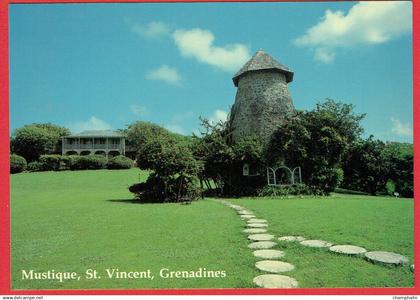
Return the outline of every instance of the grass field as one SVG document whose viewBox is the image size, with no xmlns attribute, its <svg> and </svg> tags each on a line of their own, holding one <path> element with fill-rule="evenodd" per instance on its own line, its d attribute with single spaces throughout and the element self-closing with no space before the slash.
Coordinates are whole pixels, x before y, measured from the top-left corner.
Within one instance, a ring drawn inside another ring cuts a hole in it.
<svg viewBox="0 0 420 300">
<path fill-rule="evenodd" d="M 389 197 L 379 197 L 336 194 L 330 197 L 283 199 L 241 199 L 230 201 L 244 206 L 255 212 L 258 217 L 264 217 L 269 223 L 269 232 L 275 236 L 296 235 L 301 235 L 309 239 L 320 239 L 330 241 L 336 244 L 349 244 L 363 247 L 370 251 L 390 251 L 405 255 L 414 263 L 413 232 L 413 199 L 397 199 Z M 391 267 L 380 265 L 375 265 L 359 258 L 333 254 L 326 250 L 302 247 L 299 244 L 280 242 L 278 249 L 286 251 L 287 255 L 281 259 L 295 265 L 296 269 L 288 274 L 297 279 L 302 287 L 381 287 L 414 286 L 414 276 L 409 267 Z"/>
<path fill-rule="evenodd" d="M 253 287 L 252 278 L 262 273 L 254 268 L 255 258 L 247 247 L 248 241 L 242 231 L 244 223 L 236 216 L 235 212 L 219 203 L 209 200 L 195 202 L 191 205 L 169 204 L 134 204 L 127 187 L 133 183 L 146 179 L 147 174 L 136 169 L 118 171 L 102 170 L 95 171 L 24 173 L 11 175 L 12 265 L 12 289 L 166 288 Z M 242 205 L 256 212 L 259 217 L 268 219 L 269 231 L 277 236 L 292 234 L 299 234 L 309 238 L 319 238 L 338 243 L 350 243 L 365 247 L 370 250 L 394 251 L 413 258 L 413 200 L 400 200 L 378 197 L 337 195 L 333 197 L 296 199 L 235 199 L 231 201 Z M 408 267 L 390 267 L 374 265 L 361 259 L 330 254 L 325 251 L 305 248 L 297 245 L 282 244 L 277 247 L 288 252 L 283 260 L 293 263 L 297 268 L 289 274 L 299 281 L 301 287 L 340 287 L 413 286 L 413 274 Z M 81 275 L 81 279 L 61 282 L 52 280 L 22 280 L 22 270 L 32 270 L 40 272 L 49 270 L 75 272 Z M 223 270 L 228 275 L 224 278 L 160 278 L 159 269 L 196 271 L 201 267 L 211 271 Z M 104 270 L 117 268 L 121 271 L 142 271 L 150 269 L 155 279 L 108 279 Z M 102 279 L 85 279 L 84 274 L 87 269 L 96 269 Z"/>
</svg>

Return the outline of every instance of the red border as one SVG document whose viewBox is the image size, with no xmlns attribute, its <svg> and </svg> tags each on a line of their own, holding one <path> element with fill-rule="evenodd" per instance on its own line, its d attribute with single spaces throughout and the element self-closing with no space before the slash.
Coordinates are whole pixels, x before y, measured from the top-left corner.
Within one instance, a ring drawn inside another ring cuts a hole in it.
<svg viewBox="0 0 420 300">
<path fill-rule="evenodd" d="M 415 287 L 411 288 L 319 288 L 297 289 L 189 289 L 143 290 L 21 290 L 11 290 L 10 283 L 10 217 L 9 194 L 9 82 L 8 25 L 8 5 L 22 3 L 93 3 L 130 2 L 252 2 L 260 2 L 255 0 L 184 0 L 180 1 L 174 0 L 170 1 L 154 0 L 148 1 L 126 0 L 5 0 L 0 0 L 0 115 L 0 138 L 2 145 L 0 152 L 0 235 L 1 239 L 0 246 L 0 295 L 7 295 L 131 295 L 177 295 L 181 294 L 190 295 L 289 295 L 411 295 L 420 295 L 420 276 L 415 276 Z M 419 59 L 416 59 L 415 53 L 420 53 L 420 32 L 418 28 L 420 15 L 419 0 L 413 0 L 413 98 L 414 153 L 414 183 L 420 182 L 420 157 L 418 153 L 418 138 L 420 134 L 420 120 L 414 117 L 420 115 L 420 107 L 418 99 L 420 95 L 420 66 Z M 415 236 L 414 247 L 418 250 L 418 244 L 420 228 L 420 219 L 414 218 L 414 230 Z M 416 216 L 420 215 L 420 206 L 414 201 L 414 212 Z M 415 254 L 415 265 L 420 267 L 420 258 Z M 415 199 L 420 196 L 417 184 L 415 184 Z M 269 0 L 263 2 L 280 2 L 275 0 Z"/>
</svg>

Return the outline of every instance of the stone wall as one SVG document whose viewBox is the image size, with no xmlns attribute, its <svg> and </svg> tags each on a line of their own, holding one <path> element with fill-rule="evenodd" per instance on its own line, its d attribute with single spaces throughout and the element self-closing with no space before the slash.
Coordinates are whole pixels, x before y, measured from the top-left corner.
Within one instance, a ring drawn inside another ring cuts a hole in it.
<svg viewBox="0 0 420 300">
<path fill-rule="evenodd" d="M 288 89 L 285 76 L 284 74 L 271 70 L 262 70 L 245 73 L 240 79 L 234 105 L 231 110 L 231 118 L 230 120 L 233 131 L 233 141 L 245 136 L 257 135 L 267 141 L 273 132 L 282 122 L 285 116 L 294 112 L 294 107 Z"/>
</svg>

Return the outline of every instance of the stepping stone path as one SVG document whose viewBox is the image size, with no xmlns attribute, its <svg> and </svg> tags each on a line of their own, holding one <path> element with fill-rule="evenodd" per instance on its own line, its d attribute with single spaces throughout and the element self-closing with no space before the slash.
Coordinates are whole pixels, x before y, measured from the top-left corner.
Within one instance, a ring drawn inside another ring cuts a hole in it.
<svg viewBox="0 0 420 300">
<path fill-rule="evenodd" d="M 272 273 L 279 273 L 291 271 L 295 268 L 292 264 L 286 262 L 271 260 L 262 260 L 264 261 L 259 261 L 255 264 L 256 268 L 262 271 L 264 271 Z"/>
<path fill-rule="evenodd" d="M 275 243 L 271 241 L 261 241 L 259 242 L 254 242 L 248 245 L 249 248 L 254 249 L 269 249 L 277 245 Z"/>
<path fill-rule="evenodd" d="M 267 221 L 264 219 L 258 219 L 253 212 L 241 206 L 232 204 L 224 200 L 214 200 L 223 204 L 236 210 L 242 220 L 247 220 L 247 228 L 242 232 L 249 234 L 248 239 L 255 242 L 250 243 L 248 247 L 255 250 L 252 255 L 263 260 L 256 262 L 255 267 L 260 270 L 271 273 L 278 273 L 291 271 L 295 268 L 292 264 L 276 260 L 284 256 L 286 252 L 270 249 L 278 244 L 270 240 L 274 239 L 273 235 L 267 233 Z M 393 252 L 377 251 L 373 251 L 369 252 L 364 248 L 352 245 L 334 245 L 330 242 L 322 240 L 307 240 L 301 236 L 292 236 L 287 236 L 279 237 L 278 240 L 282 242 L 298 242 L 304 246 L 316 248 L 329 248 L 329 251 L 339 254 L 362 256 L 367 260 L 374 263 L 388 264 L 393 265 L 406 265 L 409 261 L 407 257 Z M 260 287 L 267 288 L 294 288 L 298 287 L 298 283 L 295 279 L 288 276 L 273 274 L 264 274 L 258 276 L 253 279 L 254 284 Z M 414 265 L 410 265 L 410 269 L 414 272 Z"/>
<path fill-rule="evenodd" d="M 300 242 L 300 244 L 304 246 L 316 248 L 328 248 L 332 246 L 333 244 L 329 242 L 321 240 L 305 240 Z"/>
<path fill-rule="evenodd" d="M 286 276 L 282 275 L 264 274 L 266 275 L 261 275 L 254 278 L 253 281 L 257 286 L 265 288 L 297 288 L 298 286 L 298 282 L 293 278 Z"/>
<path fill-rule="evenodd" d="M 269 234 L 253 234 L 248 236 L 248 239 L 255 241 L 269 241 L 273 239 L 274 237 L 273 235 Z"/>
<path fill-rule="evenodd" d="M 368 251 L 364 248 L 358 246 L 348 245 L 336 245 L 329 248 L 330 251 L 333 252 L 341 254 L 354 255 L 362 255 Z"/>
<path fill-rule="evenodd" d="M 263 219 L 251 218 L 253 219 L 249 219 L 248 222 L 249 223 L 267 223 L 267 220 Z"/>
<path fill-rule="evenodd" d="M 266 223 L 249 223 L 248 222 L 247 227 L 254 228 L 264 228 L 268 226 Z"/>
<path fill-rule="evenodd" d="M 288 242 L 300 242 L 305 240 L 305 238 L 301 236 L 285 236 L 278 238 L 278 240 Z"/>
<path fill-rule="evenodd" d="M 227 206 L 235 209 L 242 220 L 247 220 L 247 228 L 242 231 L 245 233 L 249 233 L 248 239 L 254 241 L 247 246 L 252 249 L 257 249 L 253 253 L 256 258 L 265 259 L 265 260 L 256 262 L 256 268 L 268 272 L 274 273 L 285 272 L 294 269 L 294 266 L 288 263 L 275 260 L 284 256 L 286 254 L 282 251 L 270 249 L 278 244 L 270 240 L 275 238 L 273 235 L 267 233 L 267 220 L 263 219 L 258 219 L 253 212 L 246 209 L 240 206 L 231 204 L 227 201 L 221 200 L 216 200 Z M 269 274 L 256 276 L 253 281 L 258 286 L 268 288 L 292 288 L 298 286 L 298 282 L 294 279 L 288 276 Z"/>
<path fill-rule="evenodd" d="M 247 228 L 249 229 L 244 229 L 243 232 L 248 233 L 256 234 L 257 233 L 266 233 L 267 231 L 266 229 L 262 228 Z"/>
<path fill-rule="evenodd" d="M 396 253 L 391 252 L 379 251 L 371 251 L 373 252 L 369 252 L 365 253 L 365 258 L 370 261 L 374 263 L 380 263 L 396 265 L 401 265 L 408 264 L 408 260 L 406 257 Z"/>
<path fill-rule="evenodd" d="M 283 257 L 285 254 L 283 251 L 267 249 L 262 249 L 264 250 L 257 250 L 253 252 L 254 256 L 265 259 L 275 259 Z"/>
</svg>

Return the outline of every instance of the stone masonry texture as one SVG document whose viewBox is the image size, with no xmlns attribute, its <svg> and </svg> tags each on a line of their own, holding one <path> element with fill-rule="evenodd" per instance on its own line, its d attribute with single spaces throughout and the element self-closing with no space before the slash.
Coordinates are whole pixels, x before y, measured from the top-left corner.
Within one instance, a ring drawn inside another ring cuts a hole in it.
<svg viewBox="0 0 420 300">
<path fill-rule="evenodd" d="M 234 104 L 232 107 L 230 115 L 230 125 L 232 129 L 232 138 L 234 142 L 243 137 L 250 136 L 260 136 L 266 143 L 271 135 L 282 123 L 286 117 L 295 111 L 288 89 L 286 79 L 286 74 L 280 70 L 273 68 L 271 69 L 253 70 L 242 74 L 238 80 L 238 88 Z"/>
</svg>

